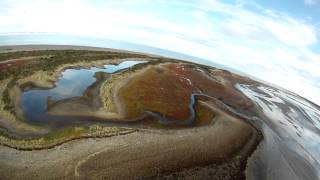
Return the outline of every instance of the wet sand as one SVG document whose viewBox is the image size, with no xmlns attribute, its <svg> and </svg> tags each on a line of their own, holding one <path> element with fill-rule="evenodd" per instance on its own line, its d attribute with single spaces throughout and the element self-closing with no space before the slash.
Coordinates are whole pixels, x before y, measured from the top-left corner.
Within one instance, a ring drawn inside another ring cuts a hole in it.
<svg viewBox="0 0 320 180">
<path fill-rule="evenodd" d="M 3 146 L 0 146 L 0 178 L 7 179 L 124 179 L 130 179 L 134 178 L 139 179 L 161 178 L 172 179 L 182 178 L 221 179 L 244 179 L 247 160 L 255 149 L 262 137 L 258 130 L 244 120 L 225 110 L 212 101 L 206 100 L 201 100 L 200 103 L 210 109 L 214 114 L 213 119 L 205 126 L 180 129 L 160 129 L 136 127 L 135 132 L 129 134 L 103 138 L 94 138 L 74 140 L 52 148 L 34 151 L 21 151 Z M 239 109 L 251 112 L 252 106 L 244 101 L 233 101 L 231 97 L 226 96 L 224 97 L 230 104 L 241 105 L 245 105 Z M 16 49 L 13 47 L 1 47 L 0 52 L 20 50 L 34 50 L 39 46 L 23 46 Z M 77 99 L 73 100 L 79 105 L 88 103 L 85 99 Z M 87 47 L 57 46 L 57 48 L 86 48 Z M 87 91 L 87 97 L 91 93 L 97 93 L 97 91 Z M 80 108 L 88 110 L 88 105 Z M 72 101 L 71 105 L 66 104 L 61 107 L 72 106 Z M 223 93 L 223 88 L 216 93 Z M 48 49 L 50 47 L 45 46 L 40 48 Z M 228 86 L 233 87 L 231 82 Z M 85 114 L 90 113 L 85 110 Z M 241 93 L 238 97 L 242 98 Z"/>
<path fill-rule="evenodd" d="M 210 179 L 214 178 L 219 175 L 234 171 L 233 175 L 239 178 L 244 178 L 243 170 L 246 163 L 246 159 L 250 154 L 259 140 L 259 136 L 255 129 L 243 122 L 233 119 L 228 119 L 222 117 L 211 126 L 185 130 L 143 130 L 130 134 L 107 138 L 95 139 L 86 139 L 78 140 L 63 144 L 52 149 L 37 151 L 22 151 L 0 146 L 0 173 L 2 178 L 17 179 L 25 178 L 30 179 L 72 179 L 76 178 L 83 179 L 117 179 L 146 178 L 169 175 L 175 172 L 186 171 L 190 168 L 200 167 L 196 171 Z M 213 171 L 220 172 L 215 174 L 208 174 L 209 170 L 203 170 L 202 167 L 210 169 L 210 165 L 214 167 Z M 222 162 L 225 169 L 217 168 Z M 190 174 L 181 173 L 180 176 L 190 176 Z M 227 177 L 221 177 L 221 179 L 231 179 Z"/>
</svg>

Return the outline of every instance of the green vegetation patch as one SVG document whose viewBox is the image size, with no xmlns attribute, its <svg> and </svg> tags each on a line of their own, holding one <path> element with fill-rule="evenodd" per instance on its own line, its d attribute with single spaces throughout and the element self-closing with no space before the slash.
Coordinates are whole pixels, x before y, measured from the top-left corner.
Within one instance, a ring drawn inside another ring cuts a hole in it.
<svg viewBox="0 0 320 180">
<path fill-rule="evenodd" d="M 94 125 L 89 127 L 78 127 L 66 128 L 59 130 L 54 131 L 42 137 L 37 138 L 33 138 L 23 139 L 13 137 L 3 131 L 0 131 L 0 144 L 20 150 L 36 150 L 52 148 L 63 143 L 73 140 L 83 138 L 93 138 L 108 137 L 118 135 L 122 135 L 134 132 L 137 130 L 127 128 L 113 127 L 106 127 L 98 125 Z"/>
<path fill-rule="evenodd" d="M 37 71 L 51 71 L 55 69 L 59 66 L 63 64 L 70 63 L 74 63 L 83 61 L 86 62 L 106 59 L 125 58 L 144 58 L 149 57 L 145 55 L 135 54 L 117 52 L 99 51 L 75 50 L 40 50 L 36 51 L 25 51 L 4 53 L 0 53 L 0 62 L 7 60 L 33 56 L 46 56 L 40 58 L 36 61 L 32 61 L 32 63 L 24 63 L 19 65 L 13 66 L 7 68 L 1 69 L 0 74 L 0 81 L 7 78 L 13 76 L 17 78 L 23 78 L 32 74 Z"/>
<path fill-rule="evenodd" d="M 112 60 L 128 58 L 148 58 L 149 56 L 138 54 L 117 52 L 105 51 L 70 50 L 69 50 L 38 50 L 34 51 L 22 51 L 16 52 L 0 53 L 0 63 L 3 62 L 2 66 L 0 66 L 0 80 L 1 84 L 0 91 L 0 115 L 1 121 L 4 121 L 5 127 L 0 127 L 0 144 L 18 149 L 28 150 L 49 148 L 70 140 L 89 137 L 104 137 L 128 133 L 135 130 L 111 127 L 94 126 L 86 127 L 79 127 L 55 130 L 40 138 L 31 138 L 26 137 L 22 138 L 17 138 L 16 134 L 11 133 L 22 131 L 33 134 L 38 131 L 40 135 L 47 131 L 41 126 L 32 125 L 18 120 L 15 114 L 15 97 L 12 97 L 12 91 L 24 82 L 23 79 L 28 79 L 28 77 L 34 75 L 34 79 L 45 82 L 53 80 L 53 73 L 57 68 L 62 67 L 67 64 L 73 64 L 78 63 L 83 64 L 87 64 L 91 62 L 102 60 Z M 9 64 L 8 67 L 4 65 Z"/>
</svg>

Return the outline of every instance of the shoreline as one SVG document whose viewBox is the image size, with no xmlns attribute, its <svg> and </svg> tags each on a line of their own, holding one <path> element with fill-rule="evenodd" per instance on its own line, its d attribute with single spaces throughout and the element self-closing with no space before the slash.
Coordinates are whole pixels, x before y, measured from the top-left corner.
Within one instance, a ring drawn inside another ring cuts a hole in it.
<svg viewBox="0 0 320 180">
<path fill-rule="evenodd" d="M 251 156 L 257 145 L 263 137 L 254 126 L 247 121 L 229 114 L 214 103 L 204 102 L 205 106 L 211 108 L 215 115 L 211 123 L 207 125 L 183 129 L 159 129 L 127 128 L 119 126 L 115 129 L 110 129 L 106 126 L 98 126 L 92 133 L 90 130 L 91 126 L 83 129 L 76 127 L 66 136 L 64 131 L 60 134 L 53 134 L 53 145 L 47 142 L 41 145 L 46 140 L 39 138 L 34 144 L 30 141 L 21 140 L 22 146 L 15 149 L 0 146 L 0 164 L 4 167 L 0 172 L 5 178 L 12 176 L 17 179 L 24 177 L 33 178 L 30 173 L 36 173 L 37 178 L 47 178 L 49 172 L 49 178 L 84 178 L 88 177 L 100 179 L 104 177 L 113 178 L 130 178 L 134 174 L 144 178 L 168 176 L 177 173 L 182 177 L 190 177 L 183 172 L 199 172 L 203 174 L 213 171 L 226 174 L 227 170 L 216 169 L 216 167 L 224 166 L 232 171 L 237 178 L 244 178 L 244 168 L 247 164 L 247 158 Z M 50 73 L 51 74 L 43 79 L 49 78 L 58 80 L 64 69 L 71 68 L 86 68 L 101 65 L 106 62 L 111 63 L 120 63 L 129 58 L 121 58 L 123 59 L 101 60 L 86 62 L 79 62 L 61 65 Z M 121 77 L 114 81 L 111 94 L 112 98 L 111 102 L 119 109 L 123 111 L 123 105 L 119 105 L 119 100 L 114 89 L 118 90 L 134 76 L 129 71 L 125 77 Z M 37 81 L 35 73 L 18 82 L 17 87 L 33 79 Z M 11 168 L 21 169 L 23 165 L 28 167 L 14 174 L 10 174 Z M 134 74 L 142 73 L 151 65 L 146 65 Z M 150 62 L 157 56 L 143 57 Z M 55 82 L 47 80 L 47 85 L 51 83 L 50 89 Z M 111 74 L 111 76 L 121 76 L 121 73 Z M 159 56 L 162 63 L 168 61 Z M 166 159 L 163 153 L 167 153 L 170 158 Z M 16 149 L 25 150 L 38 150 L 36 151 L 20 151 Z M 31 52 L 35 46 L 27 47 L 22 48 L 30 48 Z M 48 164 L 35 164 L 43 161 Z M 68 164 L 67 169 L 60 165 Z M 68 150 L 68 154 L 60 154 Z M 16 95 L 15 102 L 20 97 Z M 53 171 L 61 173 L 50 174 Z M 13 161 L 7 162 L 8 157 Z M 103 82 L 99 90 L 103 89 Z M 140 159 L 135 159 L 131 157 L 140 157 Z M 103 170 L 108 166 L 108 171 Z M 195 166 L 201 168 L 195 170 Z M 0 54 L 3 52 L 0 47 Z M 106 104 L 104 99 L 102 104 Z M 67 46 L 62 48 L 71 48 Z"/>
<path fill-rule="evenodd" d="M 148 154 L 155 152 L 159 154 L 171 149 L 167 145 L 179 148 L 170 150 L 176 154 L 171 162 L 181 164 L 183 159 L 189 159 L 190 156 L 202 159 L 202 157 L 212 157 L 215 161 L 200 161 L 194 162 L 187 166 L 185 170 L 189 169 L 190 165 L 200 167 L 200 170 L 209 166 L 214 162 L 215 166 L 219 166 L 225 157 L 218 154 L 214 155 L 217 150 L 225 147 L 221 145 L 214 146 L 213 150 L 207 149 L 206 143 L 214 141 L 211 139 L 215 137 L 213 133 L 218 129 L 213 126 L 206 126 L 193 129 L 183 130 L 140 130 L 136 132 L 125 135 L 102 138 L 77 139 L 49 149 L 34 151 L 16 151 L 10 148 L 0 147 L 1 156 L 0 164 L 11 164 L 10 167 L 17 167 L 25 165 L 17 162 L 21 162 L 21 157 L 29 157 L 27 169 L 16 173 L 13 177 L 28 177 L 29 172 L 36 172 L 37 176 L 43 178 L 47 177 L 47 171 L 42 169 L 54 169 L 55 172 L 61 172 L 50 175 L 51 178 L 58 178 L 91 177 L 97 179 L 105 177 L 114 178 L 118 177 L 129 178 L 133 172 L 123 173 L 124 171 L 120 170 L 116 171 L 111 170 L 112 166 L 107 165 L 103 162 L 122 162 L 122 159 L 114 159 L 118 157 L 128 158 L 138 156 L 143 154 L 144 157 L 149 157 Z M 162 172 L 153 172 L 143 168 L 137 169 L 136 165 L 143 164 L 150 161 L 154 163 L 166 160 L 161 156 L 155 156 L 155 160 L 151 155 L 151 158 L 136 160 L 129 164 L 131 168 L 138 170 L 140 176 L 156 177 L 164 174 L 168 175 L 179 172 L 181 167 L 175 170 L 168 168 L 165 164 L 161 166 L 152 166 L 157 169 L 162 169 Z M 256 145 L 251 144 L 259 142 L 255 134 L 249 141 L 244 141 L 250 144 L 241 145 L 241 147 L 247 147 L 248 149 L 236 153 L 227 159 L 231 163 L 238 160 L 234 157 L 242 157 L 242 163 L 251 152 Z M 59 155 L 58 162 L 62 161 L 71 166 L 66 169 L 62 167 L 58 163 L 47 161 L 47 165 L 35 165 L 34 163 L 28 164 L 32 161 L 42 161 L 45 159 L 54 159 Z M 200 154 L 186 146 L 186 142 L 180 137 L 193 137 L 191 142 L 187 144 L 204 150 Z M 8 174 L 4 172 L 9 169 L 3 168 L 0 172 L 5 178 Z M 10 157 L 12 161 L 4 163 L 5 159 L 7 159 L 2 157 Z M 91 148 L 87 158 L 81 154 L 88 152 L 89 148 Z M 18 153 L 14 155 L 5 155 L 13 151 Z M 92 163 L 97 167 L 94 169 L 85 167 L 94 165 Z M 234 144 L 230 142 L 223 141 L 222 144 Z M 104 148 L 95 149 L 90 147 L 98 147 L 103 146 Z M 109 167 L 107 172 L 102 170 Z M 154 147 L 162 147 L 159 149 L 154 149 Z M 65 151 L 70 152 L 66 154 L 62 153 Z M 114 152 L 120 152 L 115 156 Z M 208 153 L 214 156 L 204 155 Z M 210 138 L 205 141 L 204 137 Z M 227 153 L 224 149 L 222 152 Z M 72 156 L 68 155 L 72 152 Z M 56 157 L 52 154 L 58 155 Z M 122 175 L 118 174 L 122 172 Z M 229 131 L 232 132 L 231 128 Z"/>
</svg>

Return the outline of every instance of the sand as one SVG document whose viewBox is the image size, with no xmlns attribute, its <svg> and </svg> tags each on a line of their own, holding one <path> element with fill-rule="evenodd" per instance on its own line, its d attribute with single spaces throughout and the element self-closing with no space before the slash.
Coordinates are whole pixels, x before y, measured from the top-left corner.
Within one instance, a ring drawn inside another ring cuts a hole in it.
<svg viewBox="0 0 320 180">
<path fill-rule="evenodd" d="M 220 109 L 211 101 L 201 102 L 213 110 L 216 115 L 210 124 L 206 126 L 178 129 L 149 129 L 137 128 L 136 132 L 128 134 L 102 138 L 91 138 L 74 140 L 48 149 L 29 151 L 22 151 L 0 145 L 0 179 L 143 179 L 158 178 L 175 179 L 179 178 L 200 179 L 245 179 L 245 173 L 244 172 L 248 159 L 261 139 L 261 135 L 258 130 L 244 120 L 231 115 Z M 0 52 L 4 52 L 21 50 L 58 49 L 91 49 L 86 47 L 62 46 L 12 46 L 10 47 L 0 47 Z"/>
<path fill-rule="evenodd" d="M 220 171 L 227 171 L 237 169 L 241 169 L 240 163 L 237 167 L 232 167 L 232 163 L 238 158 L 242 158 L 242 164 L 245 164 L 245 160 L 250 154 L 259 140 L 257 132 L 253 127 L 243 122 L 236 119 L 230 119 L 222 117 L 216 121 L 214 125 L 192 129 L 178 130 L 141 130 L 131 134 L 99 139 L 82 139 L 63 144 L 52 149 L 35 151 L 20 151 L 10 148 L 0 146 L 0 173 L 2 178 L 7 179 L 72 179 L 76 178 L 83 179 L 130 179 L 133 177 L 142 178 L 158 176 L 169 175 L 174 172 L 196 167 L 206 167 L 212 165 L 230 161 L 230 166 L 226 169 L 220 169 Z M 209 171 L 204 171 L 202 175 Z M 214 178 L 213 174 L 210 178 Z"/>
</svg>

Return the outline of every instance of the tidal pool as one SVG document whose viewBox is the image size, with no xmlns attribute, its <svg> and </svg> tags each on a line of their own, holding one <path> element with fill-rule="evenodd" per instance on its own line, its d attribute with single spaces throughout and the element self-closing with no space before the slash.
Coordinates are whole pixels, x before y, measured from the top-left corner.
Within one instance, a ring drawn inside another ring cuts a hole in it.
<svg viewBox="0 0 320 180">
<path fill-rule="evenodd" d="M 89 68 L 67 69 L 63 71 L 60 77 L 56 83 L 54 88 L 48 89 L 33 89 L 23 92 L 21 98 L 21 106 L 23 110 L 25 118 L 30 121 L 35 122 L 45 122 L 50 120 L 57 119 L 55 117 L 51 116 L 46 113 L 47 109 L 47 102 L 49 97 L 51 100 L 56 101 L 82 96 L 86 89 L 96 81 L 96 78 L 94 77 L 95 73 L 99 72 L 112 73 L 129 68 L 137 64 L 143 63 L 146 61 L 133 61 L 129 60 L 121 63 L 117 65 L 106 65 L 102 68 L 93 67 Z"/>
</svg>

